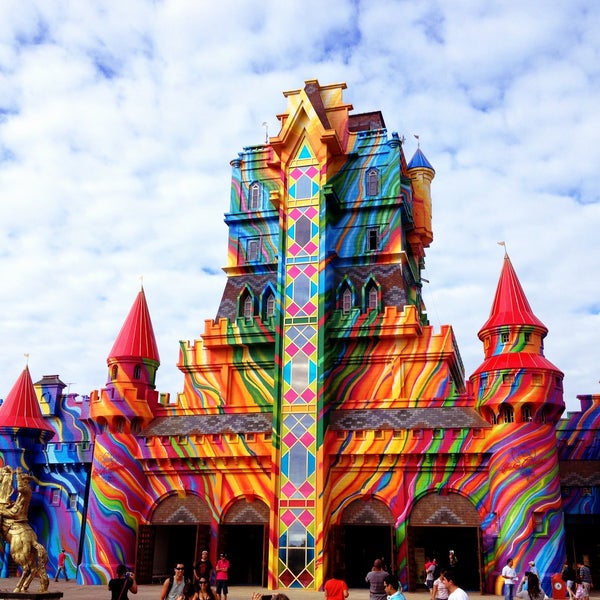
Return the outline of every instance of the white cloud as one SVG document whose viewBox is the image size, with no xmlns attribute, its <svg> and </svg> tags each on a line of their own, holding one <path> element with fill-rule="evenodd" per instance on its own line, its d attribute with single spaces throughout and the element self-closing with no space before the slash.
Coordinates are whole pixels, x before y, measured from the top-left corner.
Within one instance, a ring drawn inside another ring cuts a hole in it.
<svg viewBox="0 0 600 600">
<path fill-rule="evenodd" d="M 358 112 L 382 109 L 388 128 L 406 136 L 406 153 L 412 156 L 415 132 L 437 175 L 433 183 L 434 243 L 428 251 L 425 296 L 432 324 L 453 324 L 468 373 L 476 368 L 484 355 L 476 333 L 488 316 L 503 256 L 495 241 L 504 240 L 535 314 L 550 328 L 545 355 L 565 372 L 565 399 L 576 408 L 575 394 L 598 392 L 599 237 L 600 89 L 600 10 L 592 0 L 523 3 L 458 0 L 451 2 L 356 1 L 252 2 L 229 0 L 211 4 L 186 0 L 67 3 L 14 0 L 0 4 L 0 266 L 4 284 L 0 293 L 1 361 L 0 396 L 6 395 L 25 363 L 22 354 L 28 351 L 33 378 L 56 372 L 82 394 L 102 386 L 106 378 L 105 359 L 133 301 L 142 274 L 162 358 L 158 387 L 173 394 L 183 386 L 176 366 L 179 339 L 192 340 L 203 331 L 205 319 L 214 318 L 225 280 L 220 268 L 226 263 L 227 231 L 222 219 L 229 206 L 230 161 L 242 147 L 262 142 L 266 120 L 271 134 L 277 133 L 277 116 L 285 107 L 284 90 L 300 88 L 306 79 L 348 83 L 345 97 Z"/>
</svg>

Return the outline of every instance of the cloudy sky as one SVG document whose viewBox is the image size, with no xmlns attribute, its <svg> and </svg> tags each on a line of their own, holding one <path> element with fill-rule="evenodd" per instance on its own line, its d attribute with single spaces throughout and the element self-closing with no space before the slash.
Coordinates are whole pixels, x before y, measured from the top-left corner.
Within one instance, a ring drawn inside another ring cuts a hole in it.
<svg viewBox="0 0 600 600">
<path fill-rule="evenodd" d="M 600 392 L 600 4 L 594 0 L 443 0 L 275 0 L 55 1 L 1 0 L 0 5 L 0 361 L 0 397 L 5 397 L 28 360 L 33 379 L 55 373 L 82 395 L 106 383 L 106 357 L 138 291 L 142 275 L 161 355 L 158 388 L 172 394 L 182 389 L 182 377 L 176 367 L 179 340 L 197 339 L 216 310 L 224 285 L 227 237 L 223 216 L 228 209 L 231 159 L 245 146 L 263 142 L 265 120 L 273 136 L 277 131 L 277 115 L 287 107 L 282 91 L 299 88 L 315 77 L 323 84 L 347 81 L 346 99 L 359 112 L 382 110 L 388 129 L 405 136 L 408 159 L 416 148 L 415 133 L 436 172 L 433 188 L 435 239 L 427 255 L 425 299 L 432 325 L 453 324 L 468 376 L 484 358 L 477 333 L 489 313 L 503 258 L 503 240 L 535 314 L 549 327 L 544 354 L 565 373 L 565 399 L 570 410 L 578 409 L 577 395 Z"/>
</svg>

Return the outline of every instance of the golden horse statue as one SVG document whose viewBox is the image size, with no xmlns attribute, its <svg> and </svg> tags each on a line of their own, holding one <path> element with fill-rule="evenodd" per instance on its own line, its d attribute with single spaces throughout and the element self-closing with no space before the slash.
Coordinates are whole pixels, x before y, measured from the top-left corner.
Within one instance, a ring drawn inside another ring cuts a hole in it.
<svg viewBox="0 0 600 600">
<path fill-rule="evenodd" d="M 48 591 L 49 581 L 46 569 L 48 558 L 47 552 L 43 545 L 38 542 L 36 533 L 29 524 L 27 516 L 32 494 L 31 485 L 31 476 L 22 472 L 20 468 L 13 470 L 10 466 L 6 466 L 1 469 L 2 475 L 0 479 L 0 535 L 10 546 L 10 553 L 14 561 L 22 569 L 22 574 L 14 592 L 26 592 L 33 579 L 38 576 L 40 580 L 40 594 Z M 17 489 L 18 495 L 15 501 L 11 502 L 13 474 L 16 474 Z"/>
</svg>

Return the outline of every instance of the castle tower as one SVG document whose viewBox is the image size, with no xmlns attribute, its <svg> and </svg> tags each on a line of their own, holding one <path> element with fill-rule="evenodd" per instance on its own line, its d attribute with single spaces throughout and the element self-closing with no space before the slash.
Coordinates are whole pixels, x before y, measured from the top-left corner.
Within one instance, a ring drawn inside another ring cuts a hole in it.
<svg viewBox="0 0 600 600">
<path fill-rule="evenodd" d="M 87 508 L 82 561 L 78 571 L 78 578 L 89 583 L 97 583 L 109 579 L 120 562 L 131 568 L 135 564 L 137 524 L 145 522 L 149 500 L 143 466 L 139 460 L 139 450 L 136 436 L 152 419 L 158 403 L 158 393 L 155 389 L 155 377 L 159 362 L 159 355 L 143 287 L 138 294 L 107 359 L 109 371 L 107 385 L 99 392 L 94 390 L 90 396 L 90 418 L 100 426 L 94 442 L 94 454 L 91 472 L 91 484 L 94 494 L 90 496 Z M 115 535 L 112 523 L 119 520 L 119 536 Z"/>
<path fill-rule="evenodd" d="M 477 407 L 494 429 L 486 450 L 490 452 L 489 474 L 490 488 L 490 514 L 494 516 L 497 532 L 496 546 L 492 551 L 496 564 L 490 566 L 490 572 L 499 571 L 510 556 L 518 565 L 534 560 L 547 586 L 549 574 L 559 572 L 564 556 L 564 538 L 555 427 L 564 409 L 562 394 L 562 374 L 543 354 L 543 341 L 549 330 L 533 313 L 509 258 L 506 254 L 489 318 L 478 333 L 484 345 L 485 360 L 470 378 Z"/>
<path fill-rule="evenodd" d="M 435 175 L 435 171 L 419 147 L 414 154 L 407 166 L 407 172 L 412 182 L 413 192 L 413 216 L 415 228 L 408 236 L 409 242 L 415 246 L 414 250 L 423 256 L 422 248 L 429 246 L 433 240 L 432 223 L 431 183 Z"/>
<path fill-rule="evenodd" d="M 108 367 L 108 377 L 106 386 L 100 393 L 92 392 L 90 404 L 90 416 L 99 423 L 106 423 L 111 430 L 130 431 L 138 431 L 153 419 L 153 407 L 158 403 L 158 394 L 155 389 L 155 379 L 160 360 L 151 320 L 143 287 L 138 294 L 109 354 L 107 361 Z"/>
<path fill-rule="evenodd" d="M 34 451 L 44 444 L 54 436 L 54 431 L 48 424 L 42 413 L 35 391 L 28 367 L 25 367 L 13 387 L 0 407 L 0 438 L 6 437 L 6 443 L 1 444 L 3 463 L 14 467 L 30 464 L 33 469 L 32 456 L 28 456 L 28 452 Z"/>
</svg>

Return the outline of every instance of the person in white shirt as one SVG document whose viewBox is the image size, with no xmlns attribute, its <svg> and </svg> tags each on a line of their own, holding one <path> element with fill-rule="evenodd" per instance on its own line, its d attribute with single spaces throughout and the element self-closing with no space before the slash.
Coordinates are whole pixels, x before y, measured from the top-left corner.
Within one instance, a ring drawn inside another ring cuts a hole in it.
<svg viewBox="0 0 600 600">
<path fill-rule="evenodd" d="M 446 570 L 442 569 L 438 578 L 434 581 L 432 590 L 431 595 L 431 600 L 448 600 L 449 592 L 446 586 L 442 580 L 442 576 L 445 574 Z"/>
<path fill-rule="evenodd" d="M 440 578 L 444 584 L 447 588 L 449 592 L 448 600 L 468 600 L 468 596 L 464 590 L 459 587 L 455 582 L 456 576 L 454 571 L 448 568 Z"/>
<path fill-rule="evenodd" d="M 501 573 L 504 580 L 504 585 L 503 590 L 504 600 L 513 600 L 514 596 L 515 588 L 515 584 L 517 583 L 518 579 L 516 571 L 513 566 L 513 559 L 509 558 L 506 565 L 503 568 Z"/>
</svg>

